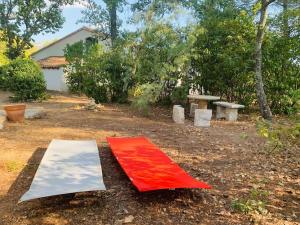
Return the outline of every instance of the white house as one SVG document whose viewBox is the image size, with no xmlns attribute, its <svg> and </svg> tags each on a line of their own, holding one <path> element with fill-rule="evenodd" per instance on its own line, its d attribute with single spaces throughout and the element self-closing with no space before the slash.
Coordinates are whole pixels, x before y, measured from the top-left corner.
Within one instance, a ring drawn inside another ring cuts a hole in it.
<svg viewBox="0 0 300 225">
<path fill-rule="evenodd" d="M 64 92 L 68 90 L 66 83 L 66 77 L 63 68 L 67 63 L 64 56 L 64 48 L 69 44 L 73 44 L 80 41 L 89 41 L 94 40 L 96 32 L 92 29 L 85 27 L 79 29 L 56 41 L 47 46 L 44 47 L 33 53 L 31 56 L 32 59 L 38 62 L 42 69 L 46 82 L 48 91 L 49 90 L 61 91 Z"/>
</svg>

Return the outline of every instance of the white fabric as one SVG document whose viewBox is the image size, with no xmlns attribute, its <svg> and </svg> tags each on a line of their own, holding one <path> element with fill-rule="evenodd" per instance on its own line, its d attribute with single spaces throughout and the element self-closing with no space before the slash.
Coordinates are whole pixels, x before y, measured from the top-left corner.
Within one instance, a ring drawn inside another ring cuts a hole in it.
<svg viewBox="0 0 300 225">
<path fill-rule="evenodd" d="M 41 162 L 35 175 L 29 190 L 21 197 L 20 202 L 38 198 L 63 194 L 89 191 L 106 190 L 103 180 L 102 171 L 97 145 L 95 140 L 86 141 L 52 140 Z"/>
</svg>

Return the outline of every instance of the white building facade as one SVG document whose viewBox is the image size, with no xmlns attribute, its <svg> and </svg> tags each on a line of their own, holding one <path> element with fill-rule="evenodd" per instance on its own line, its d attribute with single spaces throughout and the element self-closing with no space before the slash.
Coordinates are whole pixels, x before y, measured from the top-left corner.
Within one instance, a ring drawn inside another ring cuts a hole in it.
<svg viewBox="0 0 300 225">
<path fill-rule="evenodd" d="M 38 62 L 42 69 L 46 82 L 47 86 L 47 90 L 50 90 L 64 92 L 69 91 L 66 83 L 66 75 L 64 72 L 64 67 L 67 63 L 64 57 L 64 50 L 67 45 L 71 45 L 77 42 L 82 41 L 86 42 L 88 40 L 95 37 L 96 34 L 94 30 L 86 27 L 82 27 L 74 32 L 54 42 L 47 46 L 40 49 L 31 55 L 32 59 Z"/>
</svg>

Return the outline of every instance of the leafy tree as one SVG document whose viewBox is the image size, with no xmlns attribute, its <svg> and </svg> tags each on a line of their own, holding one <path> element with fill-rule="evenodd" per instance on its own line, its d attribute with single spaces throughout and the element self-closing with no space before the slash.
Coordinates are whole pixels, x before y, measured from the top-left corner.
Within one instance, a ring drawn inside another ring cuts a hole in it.
<svg viewBox="0 0 300 225">
<path fill-rule="evenodd" d="M 94 99 L 96 103 L 105 102 L 126 102 L 127 100 L 128 90 L 130 86 L 131 66 L 127 56 L 123 48 L 119 48 L 115 43 L 115 48 L 107 50 L 102 46 L 98 44 L 96 45 L 91 45 L 81 42 L 79 42 L 69 46 L 65 50 L 65 55 L 66 59 L 69 63 L 65 70 L 67 74 L 67 81 L 72 92 L 83 93 Z"/>
<path fill-rule="evenodd" d="M 67 83 L 69 87 L 69 91 L 73 93 L 80 94 L 84 93 L 84 85 L 83 81 L 85 73 L 83 65 L 84 61 L 84 59 L 86 59 L 90 53 L 91 49 L 86 46 L 83 41 L 81 41 L 68 46 L 64 49 L 64 55 L 66 59 L 66 60 L 69 64 L 65 67 L 64 71 L 67 75 Z M 93 50 L 97 52 L 97 49 Z"/>
<path fill-rule="evenodd" d="M 183 39 L 184 33 L 180 30 L 175 30 L 170 24 L 166 24 L 151 22 L 141 33 L 140 38 L 137 42 L 136 51 L 134 78 L 137 86 L 149 83 L 160 84 L 162 88 L 161 94 L 159 99 L 161 100 L 165 98 L 170 99 L 171 94 L 178 83 L 179 79 L 186 80 L 189 59 L 188 45 L 188 41 Z"/>
<path fill-rule="evenodd" d="M 47 33 L 54 32 L 61 28 L 64 20 L 60 6 L 68 3 L 72 3 L 72 0 L 52 0 L 48 1 L 44 0 L 0 0 L 0 23 L 3 34 L 2 40 L 4 40 L 7 44 L 7 55 L 10 59 L 14 59 L 20 56 L 24 56 L 24 51 L 32 47 L 33 36 L 42 33 Z"/>
<path fill-rule="evenodd" d="M 153 18 L 151 19 L 156 19 L 160 18 L 169 13 L 172 13 L 176 7 L 177 7 L 186 1 L 172 0 L 167 1 L 161 0 L 139 0 L 137 1 L 131 5 L 131 8 L 133 12 L 139 12 L 143 13 L 143 14 L 142 18 L 145 20 L 149 19 L 148 15 L 149 16 Z"/>
<path fill-rule="evenodd" d="M 127 2 L 124 0 L 104 0 L 101 2 L 105 5 L 103 8 L 102 4 L 98 4 L 93 0 L 88 0 L 88 4 L 86 9 L 82 12 L 84 16 L 83 17 L 80 21 L 81 22 L 90 24 L 94 26 L 101 32 L 98 33 L 104 34 L 103 38 L 105 39 L 110 38 L 112 46 L 114 46 L 114 44 L 118 36 L 118 29 L 120 25 L 121 21 L 119 20 L 118 19 L 117 12 L 122 10 L 123 5 Z"/>
<path fill-rule="evenodd" d="M 144 115 L 149 115 L 150 108 L 150 104 L 156 103 L 158 100 L 161 93 L 162 88 L 161 84 L 153 83 L 147 83 L 145 84 L 139 85 L 135 90 L 134 94 L 134 98 L 132 104 L 133 108 L 134 108 L 139 112 Z"/>
<path fill-rule="evenodd" d="M 300 25 L 300 4 L 296 4 L 295 1 L 285 1 L 278 1 L 276 6 L 278 7 L 279 12 L 270 22 L 271 32 L 268 32 L 265 39 L 263 53 L 263 66 L 264 64 L 263 76 L 265 77 L 266 91 L 272 110 L 276 113 L 282 113 L 291 114 L 297 112 L 297 101 L 300 97 L 299 87 L 300 83 Z"/>
<path fill-rule="evenodd" d="M 300 12 L 300 4 L 298 0 L 278 0 L 275 2 L 278 7 L 281 8 L 281 11 L 277 17 L 275 21 L 276 21 L 275 24 L 279 25 L 280 29 L 284 35 L 286 37 L 290 37 L 295 35 L 299 35 L 300 27 L 300 18 L 299 20 Z"/>
<path fill-rule="evenodd" d="M 6 88 L 15 95 L 11 98 L 15 101 L 22 101 L 41 100 L 45 98 L 46 94 L 46 83 L 43 76 L 42 72 L 39 66 L 33 61 L 29 59 L 17 59 L 10 62 L 9 64 L 4 66 L 3 71 L 3 76 L 0 81 L 4 83 L 4 88 Z"/>
<path fill-rule="evenodd" d="M 4 42 L 0 42 L 0 66 L 7 64 L 9 61 L 5 54 L 6 48 L 6 43 Z"/>
<path fill-rule="evenodd" d="M 2 32 L 0 30 L 0 67 L 8 63 L 9 61 L 9 60 L 6 55 L 5 53 L 6 51 L 6 43 L 3 41 L 1 41 L 1 37 L 3 36 Z"/>
<path fill-rule="evenodd" d="M 77 58 L 79 68 L 73 77 L 79 85 L 86 81 L 85 77 L 89 77 L 85 87 L 89 86 L 89 95 L 95 97 L 106 96 L 108 101 L 119 90 L 128 90 L 129 86 L 133 85 L 135 94 L 133 99 L 134 105 L 149 110 L 149 104 L 166 99 L 171 99 L 175 102 L 184 102 L 185 98 L 190 87 L 197 89 L 203 93 L 219 95 L 230 101 L 236 101 L 250 106 L 257 102 L 260 106 L 261 112 L 264 117 L 270 119 L 272 115 L 269 104 L 275 113 L 290 113 L 295 112 L 295 103 L 299 95 L 299 29 L 299 5 L 296 0 L 261 0 L 257 1 L 235 0 L 185 0 L 181 1 L 143 0 L 138 0 L 131 4 L 137 23 L 143 27 L 132 33 L 119 33 L 118 13 L 121 13 L 124 6 L 131 3 L 123 1 L 102 1 L 99 5 L 91 1 L 83 21 L 94 25 L 111 39 L 114 48 L 91 58 L 87 56 Z M 184 6 L 196 17 L 194 26 L 181 27 L 176 25 L 173 19 L 179 8 Z M 267 20 L 267 9 L 273 2 L 272 7 L 280 8 L 276 16 Z M 271 29 L 266 29 L 268 23 Z M 121 45 L 118 39 L 123 39 Z"/>
<path fill-rule="evenodd" d="M 255 47 L 255 62 L 256 60 L 255 68 L 256 92 L 259 105 L 261 114 L 265 120 L 266 119 L 271 120 L 272 118 L 272 114 L 271 110 L 267 101 L 267 98 L 265 92 L 263 79 L 262 74 L 262 46 L 265 34 L 266 27 L 268 15 L 267 10 L 270 4 L 274 2 L 276 0 L 261 0 L 259 1 L 260 7 L 260 17 L 259 22 L 257 26 L 256 42 Z"/>
<path fill-rule="evenodd" d="M 277 14 L 268 20 L 269 29 L 265 29 L 266 35 L 263 44 L 263 71 L 262 71 L 264 79 L 266 92 L 271 109 L 276 113 L 292 113 L 297 111 L 296 103 L 299 98 L 299 78 L 300 46 L 300 5 L 298 0 L 278 0 L 274 1 L 270 1 L 269 4 Z"/>
<path fill-rule="evenodd" d="M 149 108 L 149 104 L 157 101 L 170 102 L 171 100 L 175 102 L 179 99 L 183 99 L 181 95 L 187 96 L 188 92 L 188 88 L 182 88 L 181 92 L 177 86 L 181 84 L 186 87 L 189 85 L 187 81 L 187 73 L 189 68 L 191 39 L 187 38 L 188 29 L 175 28 L 173 21 L 175 15 L 180 7 L 180 1 L 175 0 L 171 1 L 152 0 L 148 1 L 141 0 L 132 5 L 132 10 L 139 14 L 137 23 L 143 23 L 143 28 L 137 32 L 137 37 L 135 41 L 134 63 L 135 67 L 134 73 L 135 89 L 139 94 L 141 89 L 144 94 L 135 95 L 136 103 L 146 103 L 144 104 L 134 104 L 145 107 L 138 111 L 148 111 L 143 109 Z M 175 89 L 178 90 L 175 95 L 171 95 Z M 150 91 L 156 87 L 158 91 Z M 148 98 L 150 101 L 143 101 Z"/>
<path fill-rule="evenodd" d="M 206 1 L 201 4 L 197 5 L 197 13 L 200 18 L 197 26 L 191 34 L 195 39 L 192 51 L 193 61 L 192 59 L 191 82 L 193 89 L 197 89 L 200 93 L 218 95 L 230 101 L 236 101 L 248 105 L 252 104 L 254 97 L 253 92 L 254 86 L 253 71 L 254 63 L 252 58 L 255 33 L 255 29 L 252 16 L 247 14 L 246 10 L 242 10 L 232 1 Z"/>
<path fill-rule="evenodd" d="M 205 87 L 201 91 L 217 94 L 225 94 L 228 100 L 236 100 L 246 104 L 251 104 L 253 99 L 253 87 L 256 87 L 256 99 L 260 106 L 261 112 L 264 118 L 271 119 L 272 115 L 269 105 L 277 113 L 291 113 L 295 111 L 295 105 L 298 97 L 299 81 L 299 11 L 300 5 L 297 0 L 257 1 L 218 0 L 212 1 L 186 1 L 185 4 L 193 10 L 198 20 L 198 24 L 195 34 L 197 40 L 195 46 L 195 56 L 192 64 L 193 84 L 201 88 Z M 267 9 L 273 2 L 272 7 L 277 7 L 275 11 L 277 15 L 267 20 Z M 259 12 L 259 21 L 256 20 L 257 12 Z M 267 29 L 267 21 L 271 29 Z M 251 47 L 256 45 L 256 49 Z M 278 7 L 282 9 L 278 11 Z M 253 52 L 255 53 L 252 59 Z"/>
</svg>

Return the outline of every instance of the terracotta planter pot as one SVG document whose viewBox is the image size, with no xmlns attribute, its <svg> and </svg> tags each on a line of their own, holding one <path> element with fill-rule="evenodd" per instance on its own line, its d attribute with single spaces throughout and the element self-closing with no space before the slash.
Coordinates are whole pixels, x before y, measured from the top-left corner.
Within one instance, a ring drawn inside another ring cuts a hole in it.
<svg viewBox="0 0 300 225">
<path fill-rule="evenodd" d="M 24 117 L 26 105 L 24 104 L 17 104 L 15 105 L 8 105 L 4 106 L 4 109 L 6 112 L 7 117 L 9 121 L 16 122 L 22 122 L 24 121 Z"/>
</svg>

